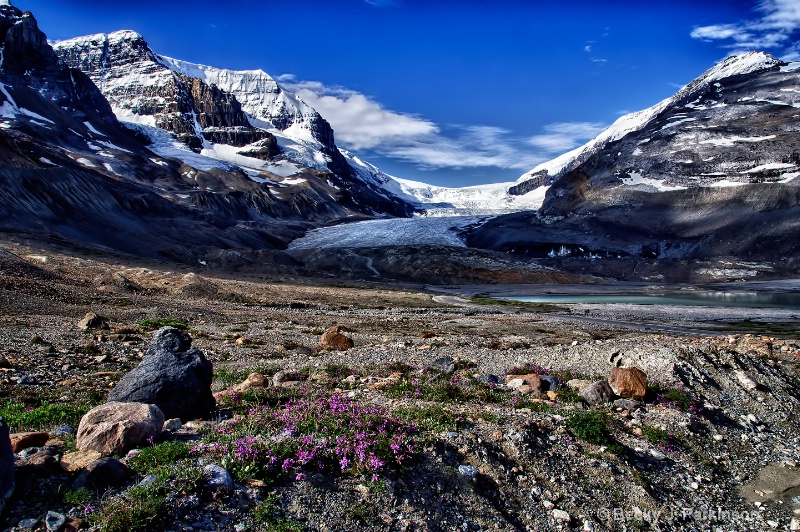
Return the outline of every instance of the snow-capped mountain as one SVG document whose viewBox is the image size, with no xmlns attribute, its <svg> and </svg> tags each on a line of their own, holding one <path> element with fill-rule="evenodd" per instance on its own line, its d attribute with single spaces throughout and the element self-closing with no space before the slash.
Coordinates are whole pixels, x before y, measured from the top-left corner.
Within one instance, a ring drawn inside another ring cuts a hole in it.
<svg viewBox="0 0 800 532">
<path fill-rule="evenodd" d="M 620 184 L 649 185 L 653 190 L 731 182 L 747 182 L 748 173 L 759 165 L 739 164 L 755 158 L 743 156 L 738 149 L 723 150 L 714 148 L 743 148 L 745 152 L 755 143 L 767 142 L 760 145 L 765 152 L 779 154 L 770 141 L 780 142 L 789 132 L 783 130 L 783 125 L 756 120 L 740 121 L 742 117 L 759 116 L 763 113 L 777 112 L 790 115 L 797 99 L 793 97 L 798 78 L 794 68 L 763 52 L 752 52 L 725 59 L 691 82 L 674 95 L 647 109 L 623 116 L 598 136 L 584 145 L 540 165 L 520 177 L 511 194 L 523 194 L 538 186 L 550 184 L 587 161 L 608 147 L 609 151 L 604 161 L 614 161 L 615 169 L 623 179 Z M 663 160 L 658 163 L 643 160 L 648 153 Z M 627 146 L 634 137 L 636 145 L 631 149 Z M 754 125 L 761 133 L 754 135 Z M 770 161 L 777 164 L 783 161 Z"/>
<path fill-rule="evenodd" d="M 263 71 L 236 71 L 214 68 L 160 56 L 153 51 L 141 35 L 129 30 L 76 38 L 58 43 L 54 48 L 63 62 L 88 74 L 108 100 L 117 117 L 153 140 L 153 149 L 162 156 L 179 158 L 184 155 L 175 143 L 169 144 L 155 128 L 169 132 L 194 151 L 208 158 L 241 168 L 255 181 L 269 180 L 277 176 L 290 179 L 282 181 L 289 186 L 306 183 L 296 175 L 309 171 L 321 172 L 318 176 L 328 182 L 340 202 L 352 209 L 367 214 L 408 216 L 414 208 L 369 181 L 364 182 L 336 147 L 332 128 L 314 109 L 283 88 Z"/>
<path fill-rule="evenodd" d="M 726 59 L 666 100 L 646 110 L 623 117 L 593 141 L 526 174 L 514 190 L 522 193 L 553 180 L 539 212 L 503 215 L 473 230 L 467 241 L 472 246 L 539 257 L 548 257 L 584 271 L 648 280 L 710 280 L 751 278 L 776 272 L 795 275 L 800 258 L 797 242 L 800 196 L 800 63 L 784 63 L 764 53 L 750 53 Z"/>
<path fill-rule="evenodd" d="M 60 60 L 32 15 L 0 1 L 0 180 L 0 230 L 66 243 L 196 264 L 242 260 L 242 253 L 258 253 L 282 248 L 311 228 L 343 219 L 410 213 L 414 208 L 369 182 L 362 183 L 342 155 L 337 155 L 345 170 L 337 175 L 326 163 L 317 168 L 305 166 L 287 157 L 289 140 L 253 125 L 234 95 L 164 67 L 136 34 L 126 33 L 95 43 L 101 52 L 84 49 L 73 57 L 106 72 L 104 88 L 115 97 L 115 108 L 86 74 Z M 132 68 L 115 70 L 112 51 L 123 48 Z M 319 157 L 321 141 L 309 140 L 301 147 Z M 257 166 L 270 163 L 290 177 Z M 115 113 L 134 122 L 120 123 Z"/>
</svg>

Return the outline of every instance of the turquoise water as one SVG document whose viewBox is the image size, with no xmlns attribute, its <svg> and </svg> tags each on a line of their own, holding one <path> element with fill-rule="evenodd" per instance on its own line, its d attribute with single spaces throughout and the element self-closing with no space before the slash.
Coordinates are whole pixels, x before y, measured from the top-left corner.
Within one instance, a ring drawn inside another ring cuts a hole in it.
<svg viewBox="0 0 800 532">
<path fill-rule="evenodd" d="M 689 292 L 675 292 L 660 294 L 573 295 L 548 295 L 502 297 L 506 299 L 525 302 L 562 304 L 571 303 L 618 304 L 661 305 L 686 305 L 720 307 L 779 308 L 800 308 L 800 293 L 756 292 L 727 292 L 705 291 L 693 291 Z"/>
</svg>

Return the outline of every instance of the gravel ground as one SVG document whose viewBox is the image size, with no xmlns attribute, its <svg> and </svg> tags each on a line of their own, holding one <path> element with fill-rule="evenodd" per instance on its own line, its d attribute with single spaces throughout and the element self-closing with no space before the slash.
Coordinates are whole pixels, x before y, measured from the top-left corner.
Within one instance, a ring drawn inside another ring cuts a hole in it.
<svg viewBox="0 0 800 532">
<path fill-rule="evenodd" d="M 336 363 L 359 375 L 348 383 L 337 377 L 322 379 L 319 389 L 309 385 L 312 395 L 342 389 L 354 400 L 388 409 L 437 407 L 461 417 L 456 428 L 428 434 L 411 468 L 382 478 L 379 490 L 364 477 L 315 474 L 266 486 L 238 482 L 230 491 L 212 493 L 200 487 L 171 499 L 172 530 L 244 530 L 265 528 L 248 513 L 253 506 L 273 495 L 280 518 L 301 530 L 787 530 L 800 507 L 800 470 L 798 344 L 793 338 L 741 334 L 709 337 L 645 333 L 605 324 L 563 322 L 556 316 L 533 312 L 453 307 L 439 304 L 418 287 L 334 286 L 276 276 L 239 278 L 111 257 L 81 257 L 9 244 L 0 255 L 0 391 L 3 402 L 30 399 L 69 403 L 79 398 L 98 405 L 119 377 L 137 365 L 153 332 L 139 330 L 140 320 L 170 318 L 186 321 L 195 343 L 215 365 L 215 390 L 223 390 L 255 368 L 269 374 L 288 368 L 319 375 Z M 622 451 L 579 439 L 566 421 L 589 407 L 560 397 L 518 408 L 515 402 L 495 402 L 470 397 L 454 402 L 433 403 L 368 387 L 386 374 L 385 366 L 394 361 L 414 366 L 417 373 L 444 356 L 460 362 L 462 379 L 488 373 L 503 376 L 510 368 L 527 363 L 591 378 L 603 378 L 612 366 L 636 365 L 664 389 L 681 389 L 697 400 L 690 409 L 648 400 L 638 408 L 606 407 L 610 432 Z M 37 519 L 41 530 L 48 509 L 77 516 L 80 510 L 46 494 L 72 480 L 62 472 L 37 478 L 27 495 L 13 498 L 0 519 L 0 530 L 14 529 L 24 519 Z M 320 333 L 332 325 L 345 326 L 356 347 L 346 351 L 317 350 Z M 571 314 L 634 321 L 643 318 L 638 309 L 575 305 Z M 708 321 L 709 315 L 675 317 L 675 309 L 648 308 L 647 320 L 684 324 Z M 110 329 L 82 333 L 75 324 L 89 310 L 108 318 Z M 644 426 L 670 434 L 669 444 L 659 444 L 639 435 Z M 787 491 L 758 476 L 769 467 L 775 468 Z M 192 439 L 197 430 L 186 426 L 177 435 Z M 751 377 L 758 387 L 749 390 L 740 375 Z"/>
</svg>

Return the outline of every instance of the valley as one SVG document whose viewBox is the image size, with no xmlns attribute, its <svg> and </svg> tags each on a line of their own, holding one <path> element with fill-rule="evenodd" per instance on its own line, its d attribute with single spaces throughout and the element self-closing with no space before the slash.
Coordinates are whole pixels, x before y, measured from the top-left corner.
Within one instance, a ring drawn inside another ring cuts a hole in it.
<svg viewBox="0 0 800 532">
<path fill-rule="evenodd" d="M 437 124 L 415 113 L 393 113 L 361 93 L 255 69 L 231 69 L 160 55 L 164 40 L 127 30 L 50 40 L 31 12 L 0 3 L 0 531 L 279 531 L 800 530 L 798 407 L 800 403 L 800 114 L 800 64 L 757 51 L 731 54 L 649 109 L 624 113 L 608 127 L 594 122 L 550 123 L 542 134 L 516 139 L 499 125 Z M 441 163 L 468 174 L 476 159 L 525 172 L 515 181 L 459 186 L 435 185 L 385 173 L 350 145 L 432 171 Z M 518 112 L 525 100 L 498 102 L 477 91 L 473 99 L 499 116 Z M 350 114 L 376 120 L 381 127 L 342 131 L 327 120 Z M 332 57 L 342 36 L 310 35 Z M 290 44 L 269 30 L 270 54 Z M 695 304 L 727 294 L 738 303 Z M 402 97 L 419 103 L 428 95 L 416 88 Z M 413 142 L 398 142 L 408 130 L 420 132 Z M 369 9 L 398 8 L 369 0 Z M 577 46 L 590 54 L 596 40 Z M 317 109 L 299 96 L 316 97 Z"/>
</svg>

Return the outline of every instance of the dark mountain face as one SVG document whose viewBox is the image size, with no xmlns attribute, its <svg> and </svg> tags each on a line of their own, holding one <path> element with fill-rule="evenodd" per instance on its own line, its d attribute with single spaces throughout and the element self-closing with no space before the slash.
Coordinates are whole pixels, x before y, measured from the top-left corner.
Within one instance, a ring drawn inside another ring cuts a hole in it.
<svg viewBox="0 0 800 532">
<path fill-rule="evenodd" d="M 790 273 L 800 268 L 800 186 L 800 69 L 767 57 L 761 68 L 749 72 L 718 76 L 704 83 L 703 76 L 671 99 L 661 103 L 633 130 L 608 141 L 594 143 L 573 161 L 571 169 L 555 179 L 539 212 L 502 216 L 473 231 L 468 240 L 471 246 L 547 258 L 564 267 L 596 273 L 614 269 L 625 278 L 656 278 L 664 273 L 673 280 L 724 278 L 747 278 L 768 271 Z M 676 262 L 704 261 L 703 266 L 674 269 Z M 655 267 L 636 267 L 645 263 L 661 263 Z"/>
<path fill-rule="evenodd" d="M 279 249 L 314 225 L 352 216 L 380 212 L 381 204 L 371 206 L 357 184 L 337 188 L 331 173 L 311 169 L 299 172 L 294 183 L 282 184 L 282 177 L 266 175 L 257 181 L 234 165 L 222 164 L 217 167 L 195 167 L 179 159 L 159 156 L 147 148 L 151 141 L 119 123 L 104 95 L 82 71 L 68 67 L 58 59 L 32 15 L 10 6 L 0 6 L 0 42 L 4 42 L 0 79 L 0 230 L 151 257 L 165 257 L 191 263 L 237 251 Z M 169 103 L 179 128 L 183 117 L 182 102 L 188 102 L 205 138 L 226 141 L 228 145 L 251 144 L 255 156 L 270 158 L 279 152 L 274 136 L 250 125 L 235 97 L 198 80 L 175 76 L 176 83 L 186 90 L 185 99 Z M 382 206 L 402 210 L 407 206 L 381 196 Z M 363 210 L 350 207 L 358 203 L 364 205 Z M 138 57 L 148 52 L 140 48 Z"/>
</svg>

